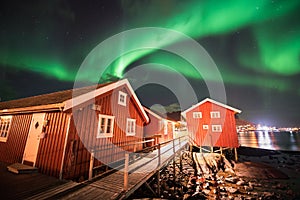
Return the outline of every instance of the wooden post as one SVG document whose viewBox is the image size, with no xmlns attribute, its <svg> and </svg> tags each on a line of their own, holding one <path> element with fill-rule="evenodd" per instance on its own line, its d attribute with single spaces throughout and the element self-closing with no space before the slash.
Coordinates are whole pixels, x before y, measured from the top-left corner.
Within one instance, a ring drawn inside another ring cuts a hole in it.
<svg viewBox="0 0 300 200">
<path fill-rule="evenodd" d="M 160 168 L 157 173 L 158 189 L 158 193 L 157 191 L 158 195 L 159 198 L 160 196 L 161 190 L 160 192 L 161 188 L 161 184 L 159 183 L 161 183 L 160 178 Z"/>
<path fill-rule="evenodd" d="M 213 153 L 213 146 L 211 146 L 211 153 Z"/>
<path fill-rule="evenodd" d="M 124 191 L 127 191 L 128 189 L 128 174 L 129 160 L 129 154 L 127 153 L 125 153 L 125 159 L 124 174 Z"/>
<path fill-rule="evenodd" d="M 173 153 L 175 157 L 175 140 L 171 141 L 173 142 Z"/>
<path fill-rule="evenodd" d="M 159 142 L 158 147 L 158 166 L 160 169 L 161 159 L 161 146 Z"/>
<path fill-rule="evenodd" d="M 89 169 L 89 180 L 91 180 L 93 176 L 93 172 L 94 162 L 94 150 L 91 150 L 90 162 Z"/>
<path fill-rule="evenodd" d="M 158 170 L 157 175 L 158 189 L 158 197 L 160 197 L 161 182 L 160 179 L 160 172 L 161 158 L 161 148 L 160 148 L 161 146 L 159 142 L 158 147 Z"/>
<path fill-rule="evenodd" d="M 202 153 L 202 146 L 198 147 L 200 148 L 200 153 Z"/>
<path fill-rule="evenodd" d="M 135 154 L 136 150 L 136 142 L 134 145 L 133 153 L 134 153 L 133 157 L 133 161 L 137 160 L 136 159 L 136 152 Z"/>
<path fill-rule="evenodd" d="M 221 146 L 220 149 L 220 154 L 223 155 L 223 150 Z"/>
<path fill-rule="evenodd" d="M 182 151 L 180 151 L 179 155 L 180 153 L 180 169 L 181 173 L 183 168 L 181 167 L 183 167 L 182 164 Z"/>
<path fill-rule="evenodd" d="M 235 161 L 238 161 L 238 157 L 237 150 L 238 149 L 234 148 L 235 157 Z"/>
</svg>

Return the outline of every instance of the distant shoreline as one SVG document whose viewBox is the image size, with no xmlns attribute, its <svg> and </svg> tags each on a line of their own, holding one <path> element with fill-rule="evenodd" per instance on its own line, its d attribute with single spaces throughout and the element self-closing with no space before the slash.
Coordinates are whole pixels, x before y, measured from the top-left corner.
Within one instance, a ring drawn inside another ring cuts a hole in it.
<svg viewBox="0 0 300 200">
<path fill-rule="evenodd" d="M 277 150 L 267 149 L 256 147 L 251 147 L 241 146 L 237 149 L 238 153 L 238 154 L 246 156 L 262 156 L 273 155 L 277 155 L 281 153 L 292 154 L 300 155 L 300 151 L 282 150 Z"/>
</svg>

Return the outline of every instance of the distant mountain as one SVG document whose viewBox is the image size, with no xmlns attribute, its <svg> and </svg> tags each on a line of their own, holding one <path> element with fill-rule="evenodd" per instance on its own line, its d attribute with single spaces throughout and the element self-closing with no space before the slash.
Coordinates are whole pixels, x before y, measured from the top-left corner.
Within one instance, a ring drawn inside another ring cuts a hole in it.
<svg viewBox="0 0 300 200">
<path fill-rule="evenodd" d="M 236 126 L 241 126 L 250 125 L 255 127 L 257 125 L 255 123 L 247 121 L 247 120 L 236 118 Z"/>
</svg>

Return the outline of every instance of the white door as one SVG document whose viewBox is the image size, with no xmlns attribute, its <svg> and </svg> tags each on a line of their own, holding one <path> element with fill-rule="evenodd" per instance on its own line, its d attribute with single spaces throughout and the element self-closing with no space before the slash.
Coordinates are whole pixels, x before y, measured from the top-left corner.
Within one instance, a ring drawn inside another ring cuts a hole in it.
<svg viewBox="0 0 300 200">
<path fill-rule="evenodd" d="M 24 152 L 23 159 L 23 164 L 25 160 L 27 164 L 28 163 L 33 163 L 33 166 L 35 166 L 36 159 L 38 151 L 39 143 L 40 139 L 40 135 L 42 132 L 43 125 L 45 114 L 46 113 L 35 113 L 37 114 L 33 114 L 33 115 L 28 136 Z"/>
</svg>

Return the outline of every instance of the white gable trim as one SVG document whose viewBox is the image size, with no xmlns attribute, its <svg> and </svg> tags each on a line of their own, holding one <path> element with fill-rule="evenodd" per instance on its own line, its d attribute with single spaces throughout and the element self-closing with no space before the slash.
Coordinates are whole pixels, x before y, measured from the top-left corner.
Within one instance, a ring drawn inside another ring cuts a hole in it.
<svg viewBox="0 0 300 200">
<path fill-rule="evenodd" d="M 172 120 L 165 118 L 164 118 L 161 116 L 160 116 L 148 108 L 146 107 L 143 108 L 149 113 L 155 117 L 160 120 L 167 120 L 165 121 L 170 122 L 176 124 L 176 122 Z"/>
<path fill-rule="evenodd" d="M 144 108 L 145 110 L 152 115 L 158 119 L 162 120 L 161 119 L 163 118 L 149 109 L 145 107 Z"/>
<path fill-rule="evenodd" d="M 135 100 L 144 117 L 145 118 L 147 123 L 149 122 L 149 119 L 145 111 L 135 93 L 128 80 L 126 79 L 124 79 L 119 81 L 94 90 L 90 92 L 86 93 L 71 99 L 65 101 L 64 104 L 64 111 L 68 110 L 83 103 L 103 94 L 109 91 L 121 86 L 122 85 L 126 85 L 128 88 L 132 96 Z"/>
<path fill-rule="evenodd" d="M 189 108 L 181 113 L 182 116 L 186 117 L 186 113 L 197 107 L 206 102 L 210 102 L 212 103 L 220 106 L 233 111 L 236 113 L 241 113 L 241 110 L 237 109 L 222 103 L 216 101 L 209 98 L 207 98 Z"/>
</svg>

